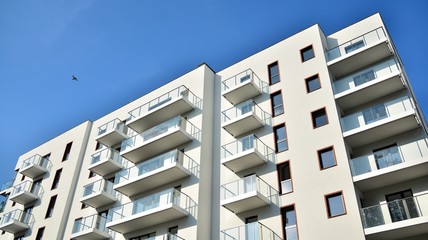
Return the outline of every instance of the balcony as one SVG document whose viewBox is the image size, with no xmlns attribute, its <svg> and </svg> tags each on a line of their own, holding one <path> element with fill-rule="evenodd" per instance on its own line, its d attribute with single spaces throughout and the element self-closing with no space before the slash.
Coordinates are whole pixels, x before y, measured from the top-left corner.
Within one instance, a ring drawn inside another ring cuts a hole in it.
<svg viewBox="0 0 428 240">
<path fill-rule="evenodd" d="M 239 213 L 258 208 L 268 206 L 271 202 L 272 197 L 278 194 L 273 188 L 264 181 L 255 175 L 251 175 L 242 179 L 229 183 L 222 185 L 220 190 L 221 198 L 221 205 L 226 208 L 235 213 Z"/>
<path fill-rule="evenodd" d="M 14 234 L 26 230 L 30 229 L 30 228 L 34 222 L 34 218 L 32 214 L 24 212 L 19 209 L 17 209 L 10 212 L 3 214 L 3 215 L 0 220 L 0 230 L 8 232 L 12 234 Z"/>
<path fill-rule="evenodd" d="M 28 180 L 14 186 L 9 198 L 11 200 L 20 204 L 25 205 L 29 203 L 33 202 L 37 200 L 41 197 L 44 192 L 42 187 L 38 184 L 36 183 L 32 183 L 32 182 Z"/>
<path fill-rule="evenodd" d="M 7 182 L 2 184 L 2 186 L 0 190 L 0 195 L 4 195 L 5 194 L 9 191 L 10 191 L 12 186 L 13 186 L 14 180 L 11 180 Z"/>
<path fill-rule="evenodd" d="M 125 139 L 127 138 L 128 127 L 126 126 L 124 122 L 119 119 L 114 119 L 103 125 L 98 128 L 98 134 L 96 138 L 96 140 L 106 146 L 110 147 L 120 143 Z"/>
<path fill-rule="evenodd" d="M 269 228 L 259 222 L 252 222 L 254 223 L 249 223 L 242 226 L 221 231 L 220 236 L 220 240 L 249 240 L 253 239 L 262 240 L 282 240 L 282 238 L 277 234 Z"/>
<path fill-rule="evenodd" d="M 419 127 L 419 122 L 415 115 L 416 113 L 412 101 L 408 96 L 403 96 L 392 100 L 375 105 L 371 107 L 344 117 L 341 120 L 342 131 L 346 141 L 350 147 L 354 147 L 363 145 L 393 136 Z"/>
<path fill-rule="evenodd" d="M 267 124 L 271 117 L 268 113 L 264 112 L 255 102 L 250 99 L 250 100 L 239 104 L 229 109 L 222 112 L 222 127 L 228 132 L 232 135 L 236 137 L 248 132 L 253 131 Z"/>
<path fill-rule="evenodd" d="M 128 160 L 135 163 L 145 160 L 160 154 L 168 150 L 176 148 L 195 139 L 199 139 L 200 130 L 181 116 L 177 116 L 154 127 L 123 141 L 121 147 L 121 155 Z"/>
<path fill-rule="evenodd" d="M 267 88 L 268 84 L 260 80 L 258 76 L 250 69 L 249 69 L 232 77 L 227 79 L 222 82 L 222 95 L 230 102 L 235 105 L 244 101 L 255 97 L 261 94 L 265 88 Z"/>
<path fill-rule="evenodd" d="M 335 94 L 336 102 L 342 110 L 350 109 L 357 106 L 370 102 L 376 99 L 393 93 L 403 89 L 405 86 L 401 76 L 401 72 L 398 65 L 394 59 L 389 59 L 389 60 L 382 62 L 351 75 L 333 82 L 333 89 Z"/>
<path fill-rule="evenodd" d="M 24 175 L 33 179 L 38 177 L 48 172 L 52 165 L 52 164 L 48 157 L 42 157 L 39 155 L 35 155 L 23 161 L 22 167 L 21 168 L 19 172 Z"/>
<path fill-rule="evenodd" d="M 107 218 L 95 214 L 87 217 L 75 220 L 73 227 L 71 239 L 80 240 L 104 240 L 110 239 L 110 234 L 107 232 L 109 231 L 106 227 Z"/>
<path fill-rule="evenodd" d="M 127 121 L 127 125 L 134 130 L 139 133 L 171 118 L 183 114 L 192 110 L 196 107 L 201 108 L 202 100 L 195 95 L 185 86 L 180 86 L 141 106 L 129 112 Z"/>
<path fill-rule="evenodd" d="M 382 27 L 381 27 L 367 33 L 342 44 L 325 52 L 327 64 L 331 72 L 335 77 L 339 78 L 357 70 L 386 58 L 392 55 L 392 50 L 389 44 L 388 40 Z"/>
<path fill-rule="evenodd" d="M 152 237 L 149 237 L 146 239 L 151 240 L 185 240 L 185 239 L 173 234 L 169 233 L 165 234 Z M 133 239 L 132 237 L 131 239 Z"/>
<path fill-rule="evenodd" d="M 107 223 L 107 227 L 117 232 L 124 234 L 173 220 L 186 217 L 190 214 L 194 214 L 196 203 L 191 198 L 179 191 L 174 189 L 169 189 L 141 198 L 129 203 L 113 208 L 109 210 L 109 222 Z"/>
<path fill-rule="evenodd" d="M 111 148 L 107 148 L 92 155 L 91 164 L 88 169 L 94 172 L 103 177 L 112 173 L 114 173 L 122 169 L 123 169 L 126 164 L 125 160 L 121 157 L 119 152 Z"/>
<path fill-rule="evenodd" d="M 129 168 L 117 173 L 115 178 L 116 182 L 115 181 L 114 189 L 128 196 L 132 196 L 139 193 L 162 186 L 169 183 L 176 181 L 191 175 L 192 173 L 196 175 L 198 174 L 199 165 L 192 159 L 185 154 L 177 150 L 173 150 L 166 153 L 155 157 L 149 160 L 140 163 L 133 167 Z"/>
<path fill-rule="evenodd" d="M 428 234 L 428 194 L 422 194 L 424 195 L 415 196 L 407 198 L 395 200 L 390 202 L 384 203 L 378 205 L 362 208 L 360 212 L 365 230 L 366 237 L 368 240 L 381 239 L 406 239 L 416 235 Z"/>
<path fill-rule="evenodd" d="M 275 157 L 274 150 L 270 148 L 254 135 L 252 134 L 222 146 L 221 149 L 221 163 L 231 170 L 237 172 L 264 164 L 268 161 L 275 162 Z"/>
<path fill-rule="evenodd" d="M 399 145 L 393 145 L 370 154 L 355 158 L 350 161 L 350 166 L 355 184 L 363 191 L 367 191 L 394 184 L 407 181 L 419 177 L 425 176 L 428 171 L 428 147 L 426 139 L 419 139 L 419 140 Z"/>
<path fill-rule="evenodd" d="M 85 204 L 90 206 L 94 208 L 97 208 L 111 204 L 112 204 L 117 201 L 116 192 L 113 188 L 113 182 L 112 182 L 102 179 L 99 180 L 94 182 L 85 186 L 84 185 L 84 190 L 83 195 L 80 201 Z"/>
</svg>

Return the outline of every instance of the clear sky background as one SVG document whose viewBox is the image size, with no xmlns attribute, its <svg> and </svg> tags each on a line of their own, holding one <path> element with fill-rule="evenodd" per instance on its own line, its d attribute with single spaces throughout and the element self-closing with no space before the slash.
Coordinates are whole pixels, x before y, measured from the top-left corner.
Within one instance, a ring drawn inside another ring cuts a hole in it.
<svg viewBox="0 0 428 240">
<path fill-rule="evenodd" d="M 207 62 L 216 72 L 314 24 L 318 23 L 327 35 L 380 11 L 400 55 L 425 116 L 428 112 L 427 64 L 428 48 L 428 0 L 360 0 L 356 1 L 316 0 L 312 1 L 292 0 L 260 0 L 256 1 L 218 0 L 154 0 L 34 0 L 30 1 L 0 0 L 0 134 L 0 185 L 12 178 L 16 161 L 20 155 L 87 120 L 95 120 L 196 67 L 200 62 Z M 78 82 L 70 80 L 73 74 L 79 78 Z"/>
</svg>

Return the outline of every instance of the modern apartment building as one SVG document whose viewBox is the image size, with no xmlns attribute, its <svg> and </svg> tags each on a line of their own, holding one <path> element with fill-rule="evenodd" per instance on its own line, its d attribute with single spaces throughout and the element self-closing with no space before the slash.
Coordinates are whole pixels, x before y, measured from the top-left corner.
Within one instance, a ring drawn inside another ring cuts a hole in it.
<svg viewBox="0 0 428 240">
<path fill-rule="evenodd" d="M 338 239 L 361 240 L 424 240 L 428 239 L 428 148 L 426 123 L 415 98 L 398 54 L 379 14 L 376 14 L 327 36 L 318 25 L 312 26 L 218 72 L 204 64 L 161 87 L 94 121 L 87 121 L 21 156 L 16 165 L 15 179 L 3 185 L 0 193 L 4 198 L 0 215 L 0 239 L 74 239 L 78 240 L 97 239 L 133 240 L 150 239 L 289 240 Z"/>
</svg>

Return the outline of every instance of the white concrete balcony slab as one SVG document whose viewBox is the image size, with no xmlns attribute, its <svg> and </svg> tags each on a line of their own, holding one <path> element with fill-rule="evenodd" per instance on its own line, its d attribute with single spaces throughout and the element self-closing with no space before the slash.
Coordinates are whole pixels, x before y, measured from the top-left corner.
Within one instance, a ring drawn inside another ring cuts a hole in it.
<svg viewBox="0 0 428 240">
<path fill-rule="evenodd" d="M 0 195 L 4 195 L 11 192 L 14 181 L 15 180 L 10 180 L 2 184 L 2 186 L 0 190 Z"/>
<path fill-rule="evenodd" d="M 9 199 L 20 204 L 25 205 L 32 202 L 36 201 L 41 198 L 41 197 L 44 192 L 43 188 L 38 184 L 35 184 L 28 180 L 14 186 L 12 191 L 9 197 Z"/>
<path fill-rule="evenodd" d="M 221 126 L 228 132 L 233 136 L 237 137 L 249 132 L 253 131 L 266 125 L 270 121 L 271 117 L 268 113 L 263 111 L 254 101 L 250 99 L 233 107 L 222 112 L 222 122 Z"/>
<path fill-rule="evenodd" d="M 271 203 L 271 198 L 278 193 L 268 184 L 257 176 L 255 175 L 251 175 L 242 179 L 229 183 L 222 185 L 220 191 L 221 196 L 221 200 L 220 204 L 224 207 L 235 213 L 239 213 L 258 208 L 262 207 L 267 206 Z"/>
<path fill-rule="evenodd" d="M 3 214 L 0 220 L 0 230 L 8 232 L 12 234 L 18 233 L 30 229 L 34 222 L 34 218 L 32 214 L 24 212 L 19 209 L 17 209 L 10 212 Z"/>
<path fill-rule="evenodd" d="M 344 138 L 350 147 L 355 147 L 360 146 L 396 135 L 419 127 L 419 121 L 416 116 L 416 112 L 411 99 L 406 95 L 386 102 L 374 105 L 364 110 L 346 116 L 341 119 L 341 124 Z"/>
<path fill-rule="evenodd" d="M 196 203 L 189 197 L 180 191 L 173 189 L 168 189 L 142 198 L 141 198 L 129 203 L 113 208 L 109 210 L 109 221 L 106 226 L 112 230 L 124 234 L 137 230 L 139 230 L 169 221 L 186 217 L 190 214 L 194 214 L 194 208 L 196 207 Z"/>
<path fill-rule="evenodd" d="M 249 69 L 234 76 L 222 81 L 222 95 L 230 102 L 235 105 L 244 101 L 255 97 L 263 93 L 263 92 L 269 85 L 265 82 L 261 81 L 259 77 L 250 69 Z"/>
<path fill-rule="evenodd" d="M 337 78 L 339 78 L 363 68 L 369 65 L 391 56 L 393 52 L 388 40 L 382 27 L 380 27 L 331 49 L 325 53 L 327 64 L 331 73 Z"/>
<path fill-rule="evenodd" d="M 238 227 L 227 229 L 220 232 L 220 240 L 252 240 L 250 239 L 259 240 L 282 240 L 282 238 L 272 230 L 266 226 L 259 222 L 252 222 L 254 223 L 249 223 Z"/>
<path fill-rule="evenodd" d="M 35 155 L 23 161 L 22 165 L 19 172 L 24 175 L 33 179 L 43 175 L 49 171 L 52 165 L 52 164 L 48 157 L 43 157 L 39 155 Z"/>
<path fill-rule="evenodd" d="M 125 139 L 127 138 L 128 128 L 125 124 L 124 121 L 120 121 L 122 120 L 116 118 L 104 124 L 98 128 L 98 134 L 96 138 L 96 140 L 106 146 L 110 147 L 116 145 L 120 143 Z"/>
<path fill-rule="evenodd" d="M 77 240 L 103 240 L 110 239 L 109 229 L 106 228 L 107 218 L 96 214 L 86 217 L 75 220 L 73 227 L 71 238 Z"/>
<path fill-rule="evenodd" d="M 367 155 L 362 156 L 349 160 L 354 182 L 361 191 L 367 191 L 395 184 L 424 176 L 428 173 L 428 150 L 427 139 L 418 139 L 420 140 L 410 142 L 400 145 L 394 145 Z"/>
<path fill-rule="evenodd" d="M 227 144 L 226 144 L 221 147 L 221 163 L 233 171 L 237 172 L 261 165 L 269 161 L 276 163 L 275 162 L 275 154 L 274 150 L 270 148 L 254 135 L 252 134 Z"/>
<path fill-rule="evenodd" d="M 358 106 L 368 103 L 376 99 L 393 93 L 405 88 L 404 80 L 402 78 L 401 71 L 395 59 L 391 58 L 388 60 L 378 63 L 358 72 L 333 82 L 333 88 L 335 95 L 336 102 L 343 111 Z"/>
<path fill-rule="evenodd" d="M 428 194 L 423 194 L 417 196 L 401 199 L 373 206 L 365 207 L 360 210 L 362 220 L 366 237 L 367 240 L 383 239 L 387 240 L 391 239 L 405 239 L 424 234 L 428 234 Z"/>
<path fill-rule="evenodd" d="M 84 185 L 84 190 L 83 195 L 80 201 L 85 204 L 90 206 L 94 208 L 97 208 L 115 203 L 118 200 L 116 191 L 113 188 L 113 182 L 102 179 L 94 182 L 85 186 Z"/>
<path fill-rule="evenodd" d="M 107 148 L 95 153 L 92 155 L 91 164 L 88 169 L 96 173 L 101 176 L 105 176 L 119 171 L 125 167 L 127 165 L 125 160 L 121 157 L 119 151 L 117 151 L 111 148 Z"/>
<path fill-rule="evenodd" d="M 120 154 L 129 161 L 136 163 L 151 158 L 164 152 L 178 147 L 195 139 L 199 139 L 200 130 L 181 116 L 177 116 L 154 127 L 127 139 L 122 142 Z"/>
<path fill-rule="evenodd" d="M 177 150 L 173 150 L 140 163 L 130 168 L 122 170 L 116 174 L 114 189 L 128 196 L 132 196 L 142 192 L 162 186 L 169 183 L 174 182 L 183 178 L 190 176 L 192 173 L 196 175 L 198 174 L 199 165 L 192 159 L 185 154 Z"/>
<path fill-rule="evenodd" d="M 126 124 L 135 131 L 139 133 L 176 116 L 181 115 L 190 111 L 197 107 L 200 108 L 202 104 L 202 100 L 195 95 L 185 86 L 181 86 L 168 92 L 129 112 Z"/>
</svg>

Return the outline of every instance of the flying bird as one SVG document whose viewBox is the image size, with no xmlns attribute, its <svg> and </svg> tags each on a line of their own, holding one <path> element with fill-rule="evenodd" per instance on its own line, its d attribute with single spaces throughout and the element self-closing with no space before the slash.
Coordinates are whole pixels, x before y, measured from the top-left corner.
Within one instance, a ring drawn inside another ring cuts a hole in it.
<svg viewBox="0 0 428 240">
<path fill-rule="evenodd" d="M 77 81 L 79 80 L 73 75 L 72 76 L 72 80 Z"/>
</svg>

